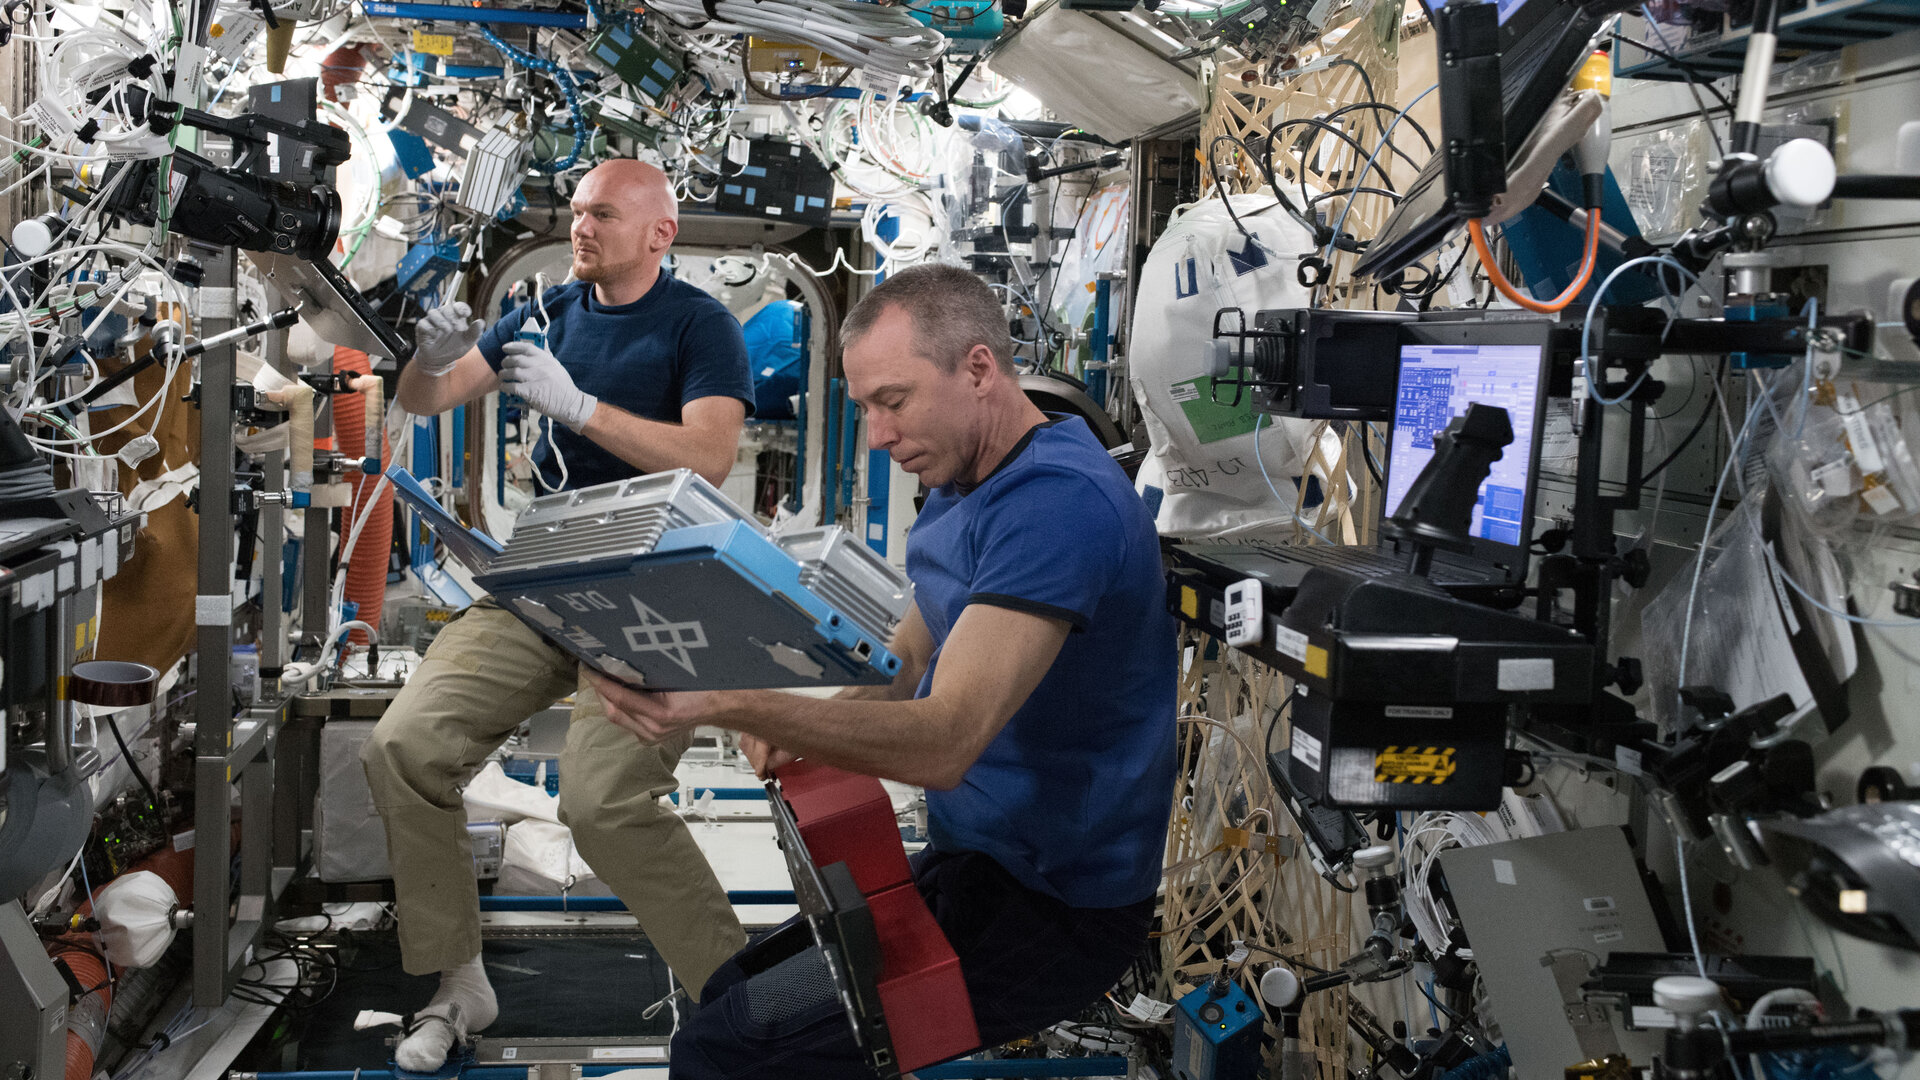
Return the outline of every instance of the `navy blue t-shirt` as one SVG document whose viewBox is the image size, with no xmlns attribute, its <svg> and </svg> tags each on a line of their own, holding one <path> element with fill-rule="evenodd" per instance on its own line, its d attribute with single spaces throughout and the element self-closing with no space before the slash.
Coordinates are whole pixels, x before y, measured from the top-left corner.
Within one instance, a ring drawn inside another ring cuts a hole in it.
<svg viewBox="0 0 1920 1080">
<path fill-rule="evenodd" d="M 1161 877 L 1169 801 L 1175 777 L 1176 625 L 1166 608 L 1163 569 L 1151 515 L 1121 470 L 1076 416 L 1037 426 L 985 481 L 967 494 L 950 485 L 931 492 L 909 536 L 906 566 L 936 650 L 916 696 L 929 693 L 940 650 L 965 607 L 978 602 L 1069 621 L 1073 628 L 1050 670 L 954 790 L 927 792 L 932 844 L 937 850 L 986 852 L 1026 886 L 1078 907 L 1112 908 L 1151 897 Z"/>
<path fill-rule="evenodd" d="M 754 391 L 740 324 L 722 303 L 696 288 L 674 278 L 664 268 L 649 293 L 631 304 L 609 307 L 595 300 L 591 283 L 575 282 L 552 288 L 544 294 L 548 347 L 582 391 L 644 419 L 679 424 L 683 404 L 702 397 L 734 397 L 744 402 L 749 416 L 754 412 Z M 574 489 L 633 477 L 639 471 L 612 453 L 560 424 L 542 422 L 542 435 L 551 432 L 551 443 L 537 464 L 550 489 Z M 477 345 L 489 365 L 498 373 L 504 357 L 503 347 L 539 309 L 532 301 L 503 316 L 483 333 Z"/>
</svg>

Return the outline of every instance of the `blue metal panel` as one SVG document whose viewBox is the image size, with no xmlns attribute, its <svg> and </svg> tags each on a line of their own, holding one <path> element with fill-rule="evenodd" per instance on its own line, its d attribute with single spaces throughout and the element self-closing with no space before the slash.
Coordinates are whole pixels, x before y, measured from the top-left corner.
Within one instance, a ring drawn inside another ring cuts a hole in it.
<svg viewBox="0 0 1920 1080">
<path fill-rule="evenodd" d="M 1920 28 L 1920 0 L 1806 0 L 1795 9 L 1781 11 L 1778 33 L 1778 55 L 1780 62 L 1797 59 L 1803 54 L 1836 50 L 1850 45 Z M 1706 72 L 1709 78 L 1741 72 L 1751 25 L 1734 26 L 1723 13 L 1719 32 L 1690 34 L 1680 27 L 1662 27 L 1678 59 Z M 1622 27 L 1623 47 L 1614 50 L 1615 73 L 1617 77 L 1680 81 L 1687 77 L 1680 65 L 1635 48 L 1628 27 Z"/>
<path fill-rule="evenodd" d="M 583 14 L 487 7 L 467 7 L 439 4 L 383 2 L 379 0 L 370 0 L 362 5 L 367 15 L 412 20 L 488 24 L 514 24 L 574 28 L 586 28 L 588 18 Z"/>
<path fill-rule="evenodd" d="M 1128 1072 L 1127 1058 L 1118 1056 L 1094 1056 L 1088 1057 L 992 1060 L 958 1060 L 921 1068 L 914 1071 L 914 1075 L 925 1080 L 998 1080 L 1002 1078 L 1115 1076 L 1125 1076 Z"/>
<path fill-rule="evenodd" d="M 788 510 L 797 512 L 803 503 L 806 478 L 806 451 L 811 357 L 810 310 L 802 305 L 796 324 L 796 333 L 800 343 L 801 353 L 797 374 L 800 390 L 796 412 L 796 452 L 792 487 L 787 500 Z"/>
<path fill-rule="evenodd" d="M 889 454 L 883 450 L 869 450 L 867 532 L 865 540 L 870 549 L 883 557 L 887 554 L 892 462 Z"/>
<path fill-rule="evenodd" d="M 765 788 L 711 788 L 695 785 L 694 791 L 696 797 L 707 792 L 712 792 L 717 801 L 728 801 L 763 800 L 768 796 Z M 679 803 L 679 792 L 670 792 L 668 798 L 675 803 Z"/>
<path fill-rule="evenodd" d="M 256 1080 L 394 1080 L 394 1074 L 385 1068 L 317 1068 L 304 1072 L 252 1072 Z M 528 1080 L 528 1071 L 524 1065 L 491 1065 L 485 1068 L 466 1068 L 461 1071 L 461 1080 Z"/>
<path fill-rule="evenodd" d="M 843 398 L 842 407 L 841 433 L 844 444 L 842 450 L 841 504 L 851 507 L 857 471 L 855 464 L 856 460 L 858 432 L 858 414 L 856 404 L 849 398 Z M 853 527 L 858 528 L 860 523 L 854 522 Z"/>
<path fill-rule="evenodd" d="M 451 410 L 451 444 L 453 449 L 449 479 L 449 485 L 455 489 L 463 489 L 466 482 L 467 441 L 466 436 L 466 427 L 468 412 L 468 405 L 458 405 Z"/>
<path fill-rule="evenodd" d="M 548 911 L 617 912 L 627 910 L 616 896 L 563 897 L 557 896 L 509 896 L 496 895 L 479 897 L 481 911 Z M 775 905 L 796 903 L 792 890 L 730 890 L 727 895 L 730 903 L 738 905 Z"/>
<path fill-rule="evenodd" d="M 1093 312 L 1094 319 L 1090 338 L 1091 358 L 1094 363 L 1107 363 L 1110 353 L 1111 281 L 1100 276 L 1095 282 L 1095 294 Z M 1107 407 L 1107 390 L 1108 374 L 1105 369 L 1090 369 L 1084 372 L 1088 396 L 1103 409 Z"/>
<path fill-rule="evenodd" d="M 534 622 L 520 601 L 530 600 L 561 616 L 562 625 L 535 628 L 586 663 L 601 665 L 603 656 L 618 656 L 660 690 L 754 688 L 887 682 L 899 671 L 900 661 L 877 639 L 801 584 L 799 564 L 750 524 L 738 521 L 669 529 L 648 554 L 612 556 L 555 568 L 485 573 L 477 577 L 519 619 Z M 777 646 L 806 656 L 818 669 L 807 680 Z"/>
<path fill-rule="evenodd" d="M 828 383 L 825 413 L 826 423 L 823 451 L 823 505 L 822 524 L 831 524 L 835 522 L 838 501 L 839 477 L 841 466 L 839 454 L 839 423 L 841 416 L 839 405 L 842 389 L 842 380 L 833 377 Z"/>
</svg>

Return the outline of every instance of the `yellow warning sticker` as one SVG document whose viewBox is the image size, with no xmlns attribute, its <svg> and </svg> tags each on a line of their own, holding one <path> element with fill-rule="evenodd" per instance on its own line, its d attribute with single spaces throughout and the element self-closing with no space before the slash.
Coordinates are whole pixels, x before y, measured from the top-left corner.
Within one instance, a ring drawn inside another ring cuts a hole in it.
<svg viewBox="0 0 1920 1080">
<path fill-rule="evenodd" d="M 1387 746 L 1376 755 L 1375 783 L 1443 784 L 1456 770 L 1455 747 L 1415 746 Z"/>
<path fill-rule="evenodd" d="M 1191 620 L 1198 618 L 1198 601 L 1197 592 L 1192 587 L 1182 586 L 1180 590 L 1180 607 L 1182 615 Z"/>
<path fill-rule="evenodd" d="M 451 56 L 454 51 L 454 38 L 450 35 L 429 33 L 415 29 L 412 34 L 413 49 L 418 52 L 439 56 Z"/>
<path fill-rule="evenodd" d="M 1307 645 L 1304 666 L 1309 675 L 1319 678 L 1327 678 L 1329 669 L 1327 650 L 1323 647 L 1315 645 Z"/>
</svg>

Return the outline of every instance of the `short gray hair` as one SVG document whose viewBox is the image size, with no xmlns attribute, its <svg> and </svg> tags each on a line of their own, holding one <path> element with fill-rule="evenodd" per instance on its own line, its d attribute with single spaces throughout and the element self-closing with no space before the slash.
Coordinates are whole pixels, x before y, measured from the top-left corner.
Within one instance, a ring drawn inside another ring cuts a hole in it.
<svg viewBox="0 0 1920 1080">
<path fill-rule="evenodd" d="M 840 329 L 843 348 L 868 333 L 887 309 L 899 307 L 911 317 L 919 353 L 946 374 L 953 374 L 975 346 L 986 345 L 1005 374 L 1014 374 L 1013 344 L 1005 314 L 988 285 L 972 272 L 952 264 L 923 263 L 893 273 L 870 291 L 851 310 Z"/>
</svg>

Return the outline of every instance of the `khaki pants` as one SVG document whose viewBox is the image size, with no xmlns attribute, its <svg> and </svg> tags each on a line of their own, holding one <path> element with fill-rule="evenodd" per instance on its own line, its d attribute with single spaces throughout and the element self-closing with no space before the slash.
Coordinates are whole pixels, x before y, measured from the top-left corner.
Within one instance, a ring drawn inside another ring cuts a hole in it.
<svg viewBox="0 0 1920 1080">
<path fill-rule="evenodd" d="M 713 971 L 746 943 L 744 934 L 723 889 L 683 820 L 659 799 L 678 787 L 672 772 L 689 739 L 651 748 L 606 719 L 601 702 L 573 659 L 485 597 L 445 627 L 377 726 L 361 754 L 374 800 L 385 825 L 398 902 L 396 912 L 405 971 L 411 974 L 433 973 L 465 963 L 481 951 L 478 898 L 460 789 L 522 721 L 571 692 L 578 696 L 560 763 L 560 816 L 584 859 L 626 905 L 675 975 L 695 997 Z"/>
</svg>

